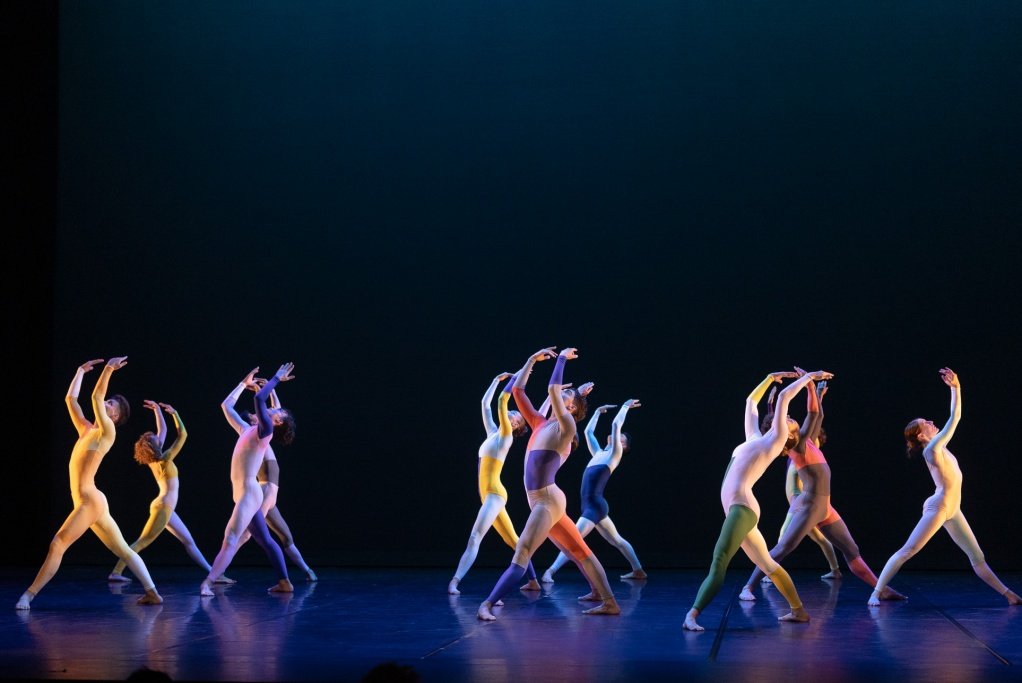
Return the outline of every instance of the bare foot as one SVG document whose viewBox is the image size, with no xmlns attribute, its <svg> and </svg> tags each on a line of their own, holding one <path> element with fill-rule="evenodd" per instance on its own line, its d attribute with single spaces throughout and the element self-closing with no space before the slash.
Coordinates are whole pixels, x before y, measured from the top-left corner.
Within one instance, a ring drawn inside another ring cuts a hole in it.
<svg viewBox="0 0 1022 683">
<path fill-rule="evenodd" d="M 30 610 L 30 602 L 35 598 L 35 594 L 30 591 L 26 591 L 19 599 L 16 604 L 15 610 Z"/>
<path fill-rule="evenodd" d="M 821 579 L 832 580 L 842 579 L 842 573 L 840 569 L 836 568 L 825 574 L 821 576 Z"/>
<path fill-rule="evenodd" d="M 226 575 L 222 575 L 216 579 L 213 583 L 218 584 L 223 584 L 232 585 L 236 583 L 236 580 L 231 579 L 225 576 Z"/>
<path fill-rule="evenodd" d="M 318 582 L 318 578 L 313 570 L 309 569 L 307 572 L 307 579 L 306 577 L 307 582 Z"/>
<path fill-rule="evenodd" d="M 477 618 L 484 621 L 496 621 L 496 616 L 491 612 L 492 604 L 488 601 L 483 601 L 480 605 L 477 611 Z"/>
<path fill-rule="evenodd" d="M 111 573 L 108 577 L 108 582 L 125 582 L 123 583 L 131 582 L 131 579 L 120 574 L 115 573 Z"/>
<path fill-rule="evenodd" d="M 204 580 L 200 585 L 200 596 L 209 597 L 216 596 L 212 589 L 208 580 Z"/>
<path fill-rule="evenodd" d="M 155 588 L 145 590 L 145 592 L 143 596 L 137 600 L 137 604 L 142 605 L 157 605 L 163 603 L 163 599 L 159 594 Z"/>
<path fill-rule="evenodd" d="M 874 590 L 867 602 L 868 606 L 875 607 L 880 605 L 880 594 L 878 591 Z"/>
<path fill-rule="evenodd" d="M 907 596 L 900 593 L 888 586 L 883 589 L 880 594 L 879 599 L 882 600 L 907 600 Z"/>
<path fill-rule="evenodd" d="M 268 589 L 268 592 L 277 593 L 294 593 L 294 587 L 288 579 L 280 579 L 278 583 Z"/>
<path fill-rule="evenodd" d="M 457 588 L 460 580 L 456 578 L 452 578 L 449 583 L 447 589 L 447 593 L 450 595 L 460 595 L 460 592 Z"/>
<path fill-rule="evenodd" d="M 603 599 L 596 591 L 592 591 L 586 595 L 578 597 L 578 601 L 603 601 Z"/>
<path fill-rule="evenodd" d="M 646 573 L 643 569 L 639 568 L 619 577 L 622 579 L 625 580 L 633 579 L 631 580 L 644 580 L 648 578 Z"/>
<path fill-rule="evenodd" d="M 752 592 L 750 586 L 747 585 L 743 587 L 738 599 L 745 601 L 755 601 L 756 599 L 755 595 Z"/>
<path fill-rule="evenodd" d="M 1004 595 L 1007 600 L 1009 605 L 1013 606 L 1017 606 L 1022 605 L 1022 598 L 1009 589 Z"/>
<path fill-rule="evenodd" d="M 766 584 L 771 584 L 773 583 L 769 576 L 765 576 L 761 579 L 761 583 Z"/>
<path fill-rule="evenodd" d="M 803 623 L 810 621 L 810 616 L 804 607 L 794 608 L 790 613 L 778 618 L 778 621 L 788 622 Z"/>
<path fill-rule="evenodd" d="M 603 601 L 602 604 L 596 607 L 583 611 L 583 614 L 592 615 L 619 615 L 621 612 L 620 608 L 615 599 L 611 598 L 611 599 Z"/>
<path fill-rule="evenodd" d="M 541 583 L 554 583 L 553 576 L 549 569 L 544 572 L 540 579 Z"/>
<path fill-rule="evenodd" d="M 535 579 L 530 579 L 527 583 L 520 587 L 520 590 L 525 591 L 541 591 L 542 588 L 539 582 Z"/>
<path fill-rule="evenodd" d="M 691 631 L 700 632 L 706 630 L 696 622 L 696 618 L 700 612 L 692 608 L 686 615 L 683 625 L 683 629 Z"/>
</svg>

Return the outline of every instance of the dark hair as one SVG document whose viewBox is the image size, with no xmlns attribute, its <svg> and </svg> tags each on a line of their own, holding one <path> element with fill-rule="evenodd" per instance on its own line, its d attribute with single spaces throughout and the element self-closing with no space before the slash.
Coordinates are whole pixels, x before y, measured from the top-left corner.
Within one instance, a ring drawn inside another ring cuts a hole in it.
<svg viewBox="0 0 1022 683">
<path fill-rule="evenodd" d="M 620 436 L 625 438 L 627 441 L 627 447 L 625 447 L 625 450 L 630 450 L 632 439 L 629 433 L 624 431 L 620 431 Z"/>
<path fill-rule="evenodd" d="M 156 435 L 151 431 L 146 431 L 138 437 L 134 445 L 134 459 L 140 464 L 145 465 L 163 460 L 163 453 L 154 445 L 153 441 Z"/>
<path fill-rule="evenodd" d="M 109 397 L 109 398 L 117 403 L 119 407 L 119 418 L 114 422 L 115 426 L 119 426 L 127 422 L 130 416 L 130 405 L 127 399 L 122 394 L 115 394 Z"/>
<path fill-rule="evenodd" d="M 512 436 L 516 438 L 521 437 L 529 433 L 530 429 L 528 422 L 523 419 L 520 426 L 512 431 Z M 508 411 L 509 419 L 512 413 L 521 416 L 521 413 L 518 411 Z"/>
<path fill-rule="evenodd" d="M 580 422 L 585 419 L 588 411 L 588 403 L 586 398 L 575 388 L 569 388 L 564 390 L 565 391 L 570 392 L 574 399 L 575 411 L 574 418 L 576 422 Z"/>
<path fill-rule="evenodd" d="M 243 409 L 237 412 L 239 416 L 244 422 L 249 423 L 252 415 L 251 411 Z"/>
<path fill-rule="evenodd" d="M 920 419 L 914 419 L 904 428 L 904 436 L 906 444 L 906 457 L 910 459 L 921 454 L 923 450 L 923 446 L 918 437 L 920 430 Z"/>
<path fill-rule="evenodd" d="M 282 417 L 282 423 L 274 425 L 273 430 L 274 439 L 285 445 L 289 445 L 293 442 L 295 437 L 296 425 L 294 417 L 291 411 L 287 409 L 280 409 L 280 414 Z"/>
</svg>

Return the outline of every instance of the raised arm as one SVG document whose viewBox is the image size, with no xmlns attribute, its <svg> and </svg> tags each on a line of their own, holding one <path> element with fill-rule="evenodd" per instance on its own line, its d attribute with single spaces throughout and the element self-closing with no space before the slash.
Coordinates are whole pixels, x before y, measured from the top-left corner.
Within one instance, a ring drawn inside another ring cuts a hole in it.
<svg viewBox="0 0 1022 683">
<path fill-rule="evenodd" d="M 157 404 L 168 414 L 171 415 L 177 434 L 169 449 L 164 451 L 164 460 L 169 461 L 174 460 L 180 452 L 187 439 L 187 431 L 179 414 L 171 405 L 164 403 Z"/>
<path fill-rule="evenodd" d="M 548 384 L 548 394 L 551 403 L 552 415 L 557 421 L 563 433 L 568 434 L 574 434 L 576 429 L 574 418 L 565 406 L 562 395 L 564 366 L 568 360 L 577 358 L 577 349 L 569 347 L 561 351 L 557 358 L 554 369 Z"/>
<path fill-rule="evenodd" d="M 612 456 L 609 464 L 612 470 L 615 469 L 623 455 L 623 446 L 621 442 L 621 434 L 624 423 L 629 410 L 633 408 L 637 408 L 641 406 L 640 400 L 635 399 L 628 399 L 622 406 L 612 422 L 611 435 Z"/>
<path fill-rule="evenodd" d="M 588 381 L 579 386 L 578 391 L 581 396 L 586 397 L 593 389 L 595 385 L 593 381 Z M 549 417 L 550 409 L 550 398 L 549 394 L 544 400 L 538 411 L 545 418 Z M 566 389 L 573 386 L 573 384 L 569 382 L 562 385 L 562 389 Z"/>
<path fill-rule="evenodd" d="M 781 382 L 785 378 L 794 378 L 798 376 L 793 372 L 771 372 L 764 379 L 747 397 L 745 411 L 745 434 L 747 440 L 761 435 L 759 424 L 758 404 L 767 390 L 775 383 Z"/>
<path fill-rule="evenodd" d="M 512 394 L 518 409 L 529 425 L 534 430 L 546 420 L 545 416 L 534 408 L 524 390 L 535 363 L 550 358 L 556 357 L 552 346 L 540 350 L 529 357 L 524 366 L 516 374 L 512 390 Z"/>
<path fill-rule="evenodd" d="M 79 436 L 92 424 L 85 417 L 79 402 L 79 397 L 84 374 L 92 370 L 95 365 L 104 362 L 104 359 L 95 359 L 86 362 L 79 366 L 68 389 L 65 400 L 72 421 Z"/>
<path fill-rule="evenodd" d="M 498 425 L 494 420 L 492 415 L 491 404 L 499 382 L 512 375 L 503 372 L 494 377 L 484 394 L 481 403 L 482 415 L 482 419 L 487 435 L 491 435 L 498 430 Z M 504 391 L 511 391 L 506 387 Z"/>
<path fill-rule="evenodd" d="M 803 442 L 808 439 L 814 439 L 819 433 L 819 429 L 822 422 L 822 413 L 815 383 L 811 380 L 806 384 L 807 407 L 807 412 L 803 422 L 800 428 L 800 441 Z M 795 369 L 799 376 L 807 373 L 800 368 L 796 367 Z"/>
<path fill-rule="evenodd" d="M 247 388 L 251 388 L 255 386 L 255 376 L 259 369 L 257 366 L 251 370 L 245 377 L 230 393 L 221 403 L 221 408 L 230 426 L 239 434 L 246 428 L 250 426 L 248 422 L 241 418 L 235 408 L 236 402 Z"/>
<path fill-rule="evenodd" d="M 779 448 L 786 442 L 788 434 L 787 425 L 788 409 L 792 398 L 811 381 L 822 379 L 829 379 L 834 375 L 824 371 L 818 371 L 804 374 L 779 392 L 770 431 L 772 435 L 772 446 Z"/>
<path fill-rule="evenodd" d="M 953 436 L 961 417 L 961 387 L 959 379 L 955 372 L 947 367 L 940 370 L 941 379 L 951 390 L 950 418 L 942 429 L 935 435 L 926 448 L 932 450 L 945 447 Z"/>
<path fill-rule="evenodd" d="M 592 455 L 595 455 L 602 450 L 599 440 L 595 437 L 595 432 L 597 424 L 601 415 L 616 406 L 612 405 L 604 405 L 595 410 L 584 431 L 586 442 Z"/>
<path fill-rule="evenodd" d="M 161 451 L 163 450 L 167 434 L 167 425 L 160 408 L 160 404 L 147 399 L 142 401 L 144 407 L 153 411 L 156 424 L 156 437 L 158 445 Z"/>
<path fill-rule="evenodd" d="M 255 395 L 254 406 L 258 421 L 258 435 L 261 440 L 270 437 L 273 432 L 273 423 L 267 405 L 268 398 L 279 382 L 293 379 L 291 373 L 294 368 L 294 363 L 289 362 L 281 365 L 278 370 Z"/>
<path fill-rule="evenodd" d="M 103 436 L 115 434 L 115 425 L 106 412 L 105 404 L 109 381 L 114 371 L 125 366 L 128 358 L 124 357 L 115 357 L 108 360 L 96 383 L 92 395 L 92 405 L 96 422 Z"/>
</svg>

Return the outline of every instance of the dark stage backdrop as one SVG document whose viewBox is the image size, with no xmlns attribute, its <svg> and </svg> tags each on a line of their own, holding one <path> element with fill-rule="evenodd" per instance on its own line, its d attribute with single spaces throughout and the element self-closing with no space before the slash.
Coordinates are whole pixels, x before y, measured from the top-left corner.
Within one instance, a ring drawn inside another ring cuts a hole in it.
<svg viewBox="0 0 1022 683">
<path fill-rule="evenodd" d="M 642 399 L 626 425 L 635 443 L 607 487 L 612 519 L 649 567 L 705 567 L 723 519 L 717 491 L 731 452 L 742 439 L 744 398 L 768 371 L 799 366 L 836 373 L 825 406 L 835 504 L 876 572 L 910 533 L 933 486 L 923 463 L 905 459 L 900 430 L 914 416 L 946 421 L 950 395 L 936 371 L 949 364 L 963 379 L 964 416 L 951 447 L 964 469 L 964 509 L 994 569 L 1022 568 L 1018 531 L 1020 334 L 1018 272 L 1022 210 L 1022 4 L 909 0 L 865 9 L 861 3 L 671 2 L 62 2 L 41 20 L 44 62 L 32 76 L 50 87 L 26 100 L 37 108 L 31 237 L 34 305 L 22 307 L 21 385 L 8 390 L 25 420 L 15 441 L 18 481 L 7 481 L 6 519 L 20 521 L 7 562 L 36 567 L 70 506 L 65 465 L 75 436 L 62 401 L 76 366 L 90 358 L 129 355 L 110 388 L 131 398 L 134 412 L 97 478 L 128 541 L 140 532 L 157 485 L 131 458 L 133 440 L 153 423 L 143 398 L 177 406 L 191 435 L 180 457 L 180 513 L 211 560 L 232 507 L 227 469 L 235 438 L 218 405 L 252 366 L 268 375 L 293 360 L 297 378 L 279 391 L 299 422 L 295 445 L 276 448 L 282 469 L 279 504 L 305 557 L 313 565 L 456 565 L 478 508 L 475 453 L 484 436 L 478 403 L 491 378 L 546 345 L 579 347 L 566 380 L 596 382 L 592 405 Z M 781 459 L 757 485 L 763 534 L 773 541 L 786 510 Z M 509 513 L 520 531 L 528 512 L 522 485 L 524 439 L 513 446 L 504 471 Z M 943 532 L 907 567 L 967 570 L 968 561 Z M 574 519 L 586 451 L 575 452 L 558 475 Z M 66 561 L 112 565 L 109 554 L 91 534 L 71 549 Z M 143 554 L 150 566 L 188 561 L 169 534 Z M 483 542 L 479 566 L 504 566 L 511 554 L 492 533 Z M 824 568 L 818 549 L 807 542 L 786 564 Z M 609 568 L 624 567 L 622 556 L 594 534 L 591 545 Z M 552 365 L 539 365 L 528 390 L 538 405 Z M 248 546 L 237 562 L 265 563 L 256 546 Z M 542 569 L 556 554 L 546 543 L 536 557 Z M 81 392 L 86 405 L 96 371 Z"/>
</svg>

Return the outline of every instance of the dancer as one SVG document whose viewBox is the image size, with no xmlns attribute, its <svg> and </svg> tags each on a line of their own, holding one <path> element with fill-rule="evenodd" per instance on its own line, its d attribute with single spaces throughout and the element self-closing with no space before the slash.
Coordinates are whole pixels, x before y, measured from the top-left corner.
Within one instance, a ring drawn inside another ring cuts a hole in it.
<svg viewBox="0 0 1022 683">
<path fill-rule="evenodd" d="M 503 372 L 495 377 L 485 392 L 482 401 L 482 417 L 487 436 L 479 448 L 478 455 L 478 480 L 481 504 L 466 547 L 453 577 L 449 582 L 447 592 L 451 595 L 459 595 L 458 585 L 475 561 L 481 541 L 491 527 L 496 530 L 505 543 L 513 549 L 517 546 L 519 538 L 506 511 L 507 492 L 500 479 L 503 464 L 514 438 L 528 433 L 529 427 L 520 412 L 508 410 L 508 404 L 515 379 L 510 373 Z M 498 383 L 511 376 L 498 400 L 498 423 L 494 422 L 491 410 L 492 400 Z M 521 588 L 528 590 L 541 590 L 531 560 L 526 567 L 527 584 Z M 545 404 L 539 411 L 544 414 Z"/>
<path fill-rule="evenodd" d="M 489 621 L 496 620 L 491 608 L 521 579 L 532 556 L 543 540 L 549 537 L 560 550 L 572 556 L 591 585 L 592 591 L 584 600 L 599 600 L 601 604 L 583 613 L 620 615 L 620 609 L 611 590 L 604 570 L 565 513 L 565 495 L 555 482 L 556 473 L 568 456 L 577 438 L 576 422 L 585 418 L 586 401 L 576 389 L 563 389 L 563 370 L 567 360 L 577 358 L 577 348 L 566 348 L 556 355 L 550 346 L 532 355 L 516 376 L 512 391 L 517 406 L 533 431 L 527 449 L 524 479 L 530 507 L 530 514 L 517 544 L 512 562 L 477 611 L 478 618 Z M 548 387 L 553 416 L 547 419 L 533 407 L 524 390 L 535 362 L 556 356 L 557 360 Z"/>
<path fill-rule="evenodd" d="M 187 431 L 178 412 L 168 404 L 144 400 L 143 405 L 154 412 L 157 432 L 147 431 L 138 437 L 134 447 L 134 458 L 140 465 L 148 465 L 159 487 L 159 493 L 150 505 L 150 516 L 140 536 L 130 547 L 137 553 L 150 545 L 166 529 L 184 545 L 189 557 L 208 573 L 212 568 L 197 546 L 191 534 L 175 510 L 179 495 L 179 484 L 178 471 L 175 460 L 187 439 Z M 177 436 L 169 448 L 163 450 L 168 429 L 161 409 L 173 417 Z M 114 582 L 131 582 L 123 573 L 126 563 L 123 559 L 118 561 L 107 580 Z M 235 583 L 230 578 L 219 576 L 216 583 Z"/>
<path fill-rule="evenodd" d="M 787 443 L 793 443 L 798 434 L 798 424 L 786 415 L 792 397 L 814 379 L 828 379 L 833 376 L 824 370 L 800 376 L 794 372 L 775 372 L 768 375 L 746 398 L 745 421 L 746 440 L 734 449 L 722 483 L 720 497 L 726 516 L 713 555 L 710 571 L 698 591 L 695 602 L 685 617 L 683 629 L 695 631 L 704 631 L 695 619 L 718 593 L 731 560 L 740 546 L 752 561 L 769 575 L 789 604 L 791 612 L 779 618 L 780 621 L 807 622 L 810 616 L 804 608 L 788 573 L 769 556 L 765 540 L 757 526 L 760 508 L 752 489 L 770 463 L 779 456 Z M 769 386 L 786 378 L 798 378 L 779 392 L 776 408 L 768 430 L 761 434 L 758 423 L 758 404 Z"/>
<path fill-rule="evenodd" d="M 286 445 L 292 443 L 294 432 L 294 419 L 285 409 L 268 409 L 267 397 L 280 381 L 291 381 L 294 364 L 289 362 L 282 365 L 271 379 L 256 392 L 254 401 L 257 424 L 241 430 L 231 460 L 231 477 L 235 506 L 226 528 L 221 549 L 214 561 L 212 569 L 200 586 L 200 596 L 214 596 L 211 586 L 216 578 L 224 573 L 238 550 L 242 534 L 247 528 L 256 542 L 265 552 L 278 573 L 278 583 L 269 589 L 270 592 L 293 592 L 293 587 L 289 579 L 282 550 L 269 534 L 265 519 L 259 511 L 264 496 L 255 477 L 271 439 L 276 436 Z M 250 371 L 243 381 L 247 387 L 253 385 L 258 367 Z"/>
<path fill-rule="evenodd" d="M 790 508 L 794 500 L 802 491 L 803 487 L 798 475 L 798 468 L 789 456 L 786 461 L 785 488 L 785 493 L 789 509 L 778 535 L 778 542 L 793 519 Z M 833 546 L 817 527 L 813 527 L 808 536 L 820 547 L 829 565 L 829 572 L 820 577 L 824 579 L 841 579 L 842 575 Z M 768 412 L 764 419 L 772 415 L 777 388 L 772 386 L 767 400 Z M 814 440 L 815 445 L 819 448 L 826 442 L 826 433 L 821 425 L 818 436 Z M 821 401 L 827 389 L 827 383 L 824 379 L 816 386 Z M 769 577 L 763 576 L 760 583 L 771 583 Z"/>
<path fill-rule="evenodd" d="M 116 438 L 116 426 L 124 424 L 129 417 L 130 408 L 126 399 L 120 394 L 106 398 L 109 381 L 113 372 L 125 366 L 127 362 L 127 356 L 107 360 L 91 395 L 94 421 L 88 421 L 78 401 L 84 374 L 105 361 L 101 359 L 90 360 L 79 366 L 69 388 L 65 401 L 78 436 L 71 455 L 69 467 L 71 495 L 75 506 L 50 543 L 46 558 L 34 581 L 16 603 L 16 610 L 30 610 L 30 603 L 55 574 L 68 547 L 84 534 L 90 528 L 106 547 L 125 562 L 142 583 L 144 594 L 137 602 L 141 604 L 159 604 L 163 602 L 141 558 L 126 543 L 118 526 L 111 516 L 106 496 L 96 487 L 95 476 L 104 456 L 108 453 Z"/>
<path fill-rule="evenodd" d="M 769 553 L 776 562 L 783 561 L 812 530 L 818 530 L 830 543 L 841 551 L 851 572 L 872 588 L 877 586 L 877 578 L 862 558 L 859 549 L 845 523 L 830 503 L 831 470 L 817 443 L 823 419 L 822 398 L 826 391 L 826 384 L 819 390 L 811 380 L 807 386 L 807 415 L 798 433 L 797 440 L 784 450 L 796 467 L 798 479 L 805 485 L 800 494 L 792 500 L 789 510 L 790 521 L 784 529 L 778 542 Z M 740 599 L 748 601 L 756 600 L 751 588 L 765 575 L 757 566 L 753 571 L 740 594 Z M 902 600 L 905 596 L 887 586 L 881 592 L 881 600 Z M 805 372 L 799 368 L 795 369 L 801 375 Z"/>
<path fill-rule="evenodd" d="M 596 410 L 585 430 L 586 441 L 592 456 L 583 475 L 581 489 L 583 511 L 575 526 L 583 539 L 596 527 L 600 535 L 622 553 L 631 566 L 631 571 L 621 576 L 622 579 L 642 580 L 648 578 L 631 544 L 620 535 L 609 515 L 609 506 L 603 493 L 610 476 L 620 463 L 623 454 L 630 450 L 631 437 L 622 428 L 629 409 L 639 408 L 641 404 L 637 399 L 629 399 L 623 404 L 613 422 L 606 448 L 602 448 L 595 435 L 596 426 L 600 416 L 616 405 L 605 405 Z M 568 560 L 568 556 L 561 552 L 543 575 L 541 581 L 545 583 L 554 583 L 553 576 Z"/>
<path fill-rule="evenodd" d="M 957 459 L 947 448 L 961 417 L 961 384 L 955 372 L 946 367 L 939 371 L 942 380 L 951 390 L 951 417 L 939 432 L 933 421 L 918 418 L 910 422 L 904 430 L 908 457 L 912 458 L 921 454 L 935 484 L 935 493 L 924 502 L 922 516 L 903 547 L 891 556 L 882 571 L 875 590 L 867 602 L 871 606 L 879 606 L 882 591 L 907 560 L 919 552 L 943 525 L 952 539 L 967 555 L 974 571 L 983 581 L 1014 606 L 1022 604 L 1022 599 L 1002 583 L 987 564 L 983 553 L 961 509 L 962 475 Z"/>
<path fill-rule="evenodd" d="M 256 477 L 262 491 L 263 497 L 260 509 L 270 530 L 276 535 L 286 556 L 305 573 L 308 582 L 318 582 L 318 577 L 306 562 L 295 544 L 293 536 L 277 505 L 280 469 L 272 444 L 268 444 Z M 256 416 L 248 411 L 236 411 L 234 406 L 243 391 L 247 388 L 255 391 L 265 385 L 266 379 L 254 377 L 252 385 L 248 386 L 242 381 L 220 405 L 229 423 L 239 435 L 246 428 L 257 424 Z M 280 410 L 282 406 L 275 390 L 271 390 L 269 398 L 270 410 Z M 246 529 L 238 545 L 244 545 L 252 536 Z"/>
</svg>

